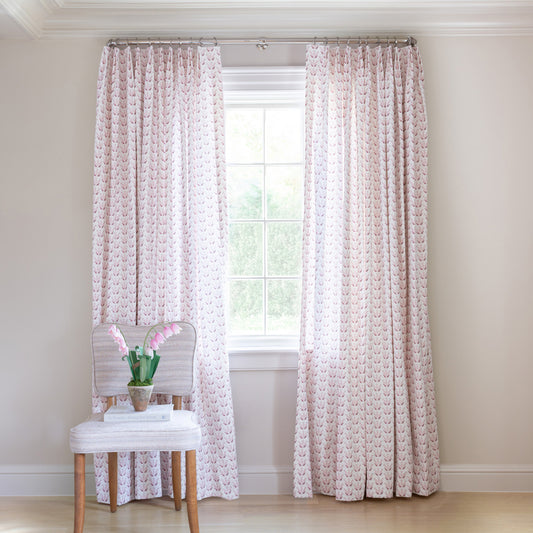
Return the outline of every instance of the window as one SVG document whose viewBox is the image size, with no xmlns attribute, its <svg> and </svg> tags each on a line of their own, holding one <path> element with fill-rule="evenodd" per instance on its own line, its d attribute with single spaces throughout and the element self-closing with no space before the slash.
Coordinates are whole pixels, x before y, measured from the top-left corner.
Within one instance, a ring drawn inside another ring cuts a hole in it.
<svg viewBox="0 0 533 533">
<path fill-rule="evenodd" d="M 303 90 L 264 89 L 228 91 L 225 78 L 225 91 L 226 153 L 229 209 L 228 326 L 230 337 L 274 339 L 295 337 L 299 334 L 303 196 Z M 271 82 L 275 76 L 270 68 Z"/>
</svg>

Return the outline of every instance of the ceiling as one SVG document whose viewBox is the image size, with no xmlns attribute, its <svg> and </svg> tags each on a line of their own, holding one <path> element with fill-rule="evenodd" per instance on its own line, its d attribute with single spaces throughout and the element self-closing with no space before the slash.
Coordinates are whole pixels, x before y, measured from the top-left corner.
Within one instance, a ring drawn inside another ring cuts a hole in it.
<svg viewBox="0 0 533 533">
<path fill-rule="evenodd" d="M 533 0 L 269 0 L 172 0 L 0 0 L 0 39 L 46 39 L 100 37 L 179 37 L 183 38 L 216 37 L 330 37 L 407 34 L 416 36 L 427 35 L 533 35 Z"/>
</svg>

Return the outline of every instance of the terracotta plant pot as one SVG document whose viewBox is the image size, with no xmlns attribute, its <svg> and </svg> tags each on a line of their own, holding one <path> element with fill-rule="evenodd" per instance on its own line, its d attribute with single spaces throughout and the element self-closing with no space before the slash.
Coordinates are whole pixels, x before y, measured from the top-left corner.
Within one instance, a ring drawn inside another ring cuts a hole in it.
<svg viewBox="0 0 533 533">
<path fill-rule="evenodd" d="M 146 411 L 151 395 L 153 389 L 153 385 L 149 385 L 147 386 L 128 386 L 130 397 L 135 411 Z"/>
</svg>

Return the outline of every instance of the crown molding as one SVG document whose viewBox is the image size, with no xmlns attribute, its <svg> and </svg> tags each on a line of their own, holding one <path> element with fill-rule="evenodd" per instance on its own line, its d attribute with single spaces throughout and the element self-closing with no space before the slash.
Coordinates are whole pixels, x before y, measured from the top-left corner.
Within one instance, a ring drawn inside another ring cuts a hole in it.
<svg viewBox="0 0 533 533">
<path fill-rule="evenodd" d="M 370 9 L 387 10 L 401 8 L 447 8 L 482 11 L 495 8 L 506 9 L 513 9 L 517 7 L 529 7 L 533 4 L 532 0 L 177 0 L 72 0 L 71 0 L 42 0 L 47 3 L 55 3 L 69 8 L 104 9 L 141 9 L 139 10 L 168 8 L 179 9 L 201 8 L 210 9 L 217 8 L 230 9 L 250 7 L 254 9 L 258 8 L 303 7 L 351 7 L 355 9 Z"/>
<path fill-rule="evenodd" d="M 63 0 L 0 0 L 0 4 L 12 18 L 31 38 L 38 39 L 43 36 L 43 27 L 47 18 L 53 13 L 54 9 L 61 9 L 64 4 Z"/>
<path fill-rule="evenodd" d="M 409 34 L 416 36 L 533 35 L 533 0 L 365 0 L 269 0 L 240 0 L 226 1 L 204 0 L 159 0 L 151 2 L 136 0 L 0 0 L 0 4 L 31 38 L 104 38 L 173 36 L 192 37 L 287 37 L 380 35 Z"/>
</svg>

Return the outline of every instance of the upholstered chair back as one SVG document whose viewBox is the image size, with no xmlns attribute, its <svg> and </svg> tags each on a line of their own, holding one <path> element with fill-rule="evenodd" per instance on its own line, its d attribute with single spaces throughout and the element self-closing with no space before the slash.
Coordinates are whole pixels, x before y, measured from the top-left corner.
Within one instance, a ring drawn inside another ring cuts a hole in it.
<svg viewBox="0 0 533 533">
<path fill-rule="evenodd" d="M 191 393 L 193 385 L 193 376 L 194 356 L 196 344 L 196 330 L 189 322 L 173 321 L 182 328 L 181 332 L 168 338 L 159 348 L 157 352 L 160 356 L 159 364 L 153 380 L 154 384 L 153 392 L 185 397 Z M 93 329 L 92 340 L 94 383 L 97 394 L 108 397 L 128 393 L 127 385 L 131 378 L 131 372 L 127 361 L 122 359 L 122 355 L 119 351 L 118 346 L 108 332 L 111 324 L 100 324 Z M 132 349 L 137 345 L 142 346 L 150 326 L 130 326 L 118 324 L 124 335 L 128 346 Z"/>
</svg>

